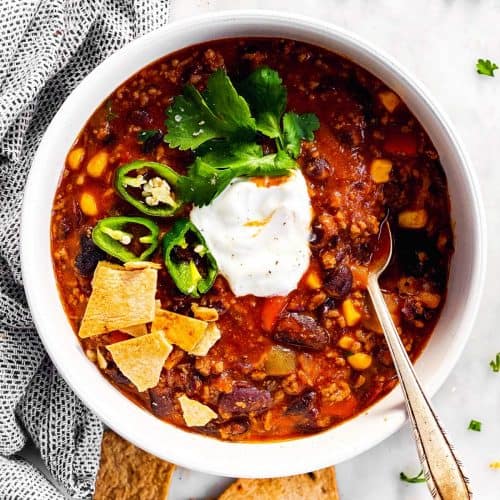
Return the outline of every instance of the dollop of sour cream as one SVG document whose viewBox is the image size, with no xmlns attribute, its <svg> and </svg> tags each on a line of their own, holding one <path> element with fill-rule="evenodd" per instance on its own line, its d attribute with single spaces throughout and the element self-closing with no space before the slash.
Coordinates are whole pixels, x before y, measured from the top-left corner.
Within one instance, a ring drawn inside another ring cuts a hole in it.
<svg viewBox="0 0 500 500">
<path fill-rule="evenodd" d="M 295 289 L 309 265 L 310 256 L 309 239 L 312 210 L 305 179 L 298 169 L 277 185 L 259 185 L 251 180 L 239 178 L 234 180 L 220 195 L 207 206 L 193 208 L 190 215 L 191 220 L 204 236 L 208 247 L 217 261 L 220 273 L 226 278 L 234 294 L 240 296 L 250 294 L 261 297 L 286 295 Z"/>
</svg>

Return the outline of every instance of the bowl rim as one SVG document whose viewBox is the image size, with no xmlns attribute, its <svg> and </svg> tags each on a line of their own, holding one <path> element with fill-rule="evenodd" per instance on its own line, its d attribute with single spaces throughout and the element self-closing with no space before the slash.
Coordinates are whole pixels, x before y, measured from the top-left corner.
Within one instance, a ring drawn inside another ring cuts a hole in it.
<svg viewBox="0 0 500 500">
<path fill-rule="evenodd" d="M 76 336 L 71 333 L 78 345 L 64 338 L 65 349 L 79 350 L 78 354 L 71 352 L 68 359 L 50 331 L 52 312 L 47 309 L 44 285 L 52 290 L 53 284 L 46 270 L 42 273 L 31 238 L 47 211 L 38 187 L 43 182 L 44 172 L 40 166 L 45 165 L 57 131 L 62 132 L 69 111 L 75 108 L 82 95 L 89 95 L 97 80 L 122 64 L 130 52 L 135 53 L 165 39 L 171 39 L 182 32 L 201 28 L 218 32 L 212 39 L 228 38 L 219 34 L 229 23 L 242 29 L 240 36 L 247 36 L 245 30 L 259 31 L 259 25 L 277 31 L 274 36 L 286 38 L 286 29 L 303 33 L 319 33 L 333 45 L 345 45 L 372 60 L 411 90 L 448 139 L 458 160 L 458 166 L 470 191 L 471 215 L 475 225 L 474 247 L 469 296 L 462 316 L 461 331 L 449 352 L 447 358 L 427 385 L 429 395 L 433 395 L 453 369 L 469 337 L 478 309 L 484 283 L 486 264 L 486 234 L 484 210 L 475 173 L 447 117 L 418 80 L 412 76 L 390 56 L 351 32 L 333 24 L 297 14 L 282 13 L 269 10 L 230 10 L 196 16 L 176 21 L 131 42 L 110 56 L 81 81 L 64 102 L 44 134 L 34 158 L 27 180 L 22 209 L 21 230 L 21 254 L 22 276 L 28 302 L 39 336 L 58 371 L 77 395 L 104 423 L 131 442 L 150 453 L 183 466 L 217 475 L 243 477 L 274 477 L 301 473 L 342 462 L 371 448 L 398 430 L 406 420 L 402 397 L 399 388 L 392 391 L 365 412 L 338 426 L 318 434 L 294 440 L 253 443 L 226 442 L 187 432 L 159 420 L 129 400 L 99 374 L 104 384 L 96 379 L 89 370 L 98 371 L 86 358 Z M 369 416 L 376 431 L 368 437 L 345 441 L 342 429 L 352 428 L 352 422 Z M 124 80 L 158 58 L 148 56 Z M 155 432 L 175 442 L 173 447 L 154 436 Z M 81 383 L 80 372 L 91 379 L 90 385 Z M 58 315 L 63 308 L 57 296 L 59 305 L 53 304 Z M 63 167 L 52 167 L 60 175 Z M 102 92 L 101 101 L 110 93 Z M 128 419 L 123 419 L 123 411 L 127 412 Z M 73 363 L 79 367 L 76 373 L 73 369 Z M 292 34 L 291 39 L 302 39 Z M 49 272 L 53 274 L 51 260 Z M 343 53 L 331 47 L 334 52 Z M 425 352 L 417 362 L 417 367 Z"/>
</svg>

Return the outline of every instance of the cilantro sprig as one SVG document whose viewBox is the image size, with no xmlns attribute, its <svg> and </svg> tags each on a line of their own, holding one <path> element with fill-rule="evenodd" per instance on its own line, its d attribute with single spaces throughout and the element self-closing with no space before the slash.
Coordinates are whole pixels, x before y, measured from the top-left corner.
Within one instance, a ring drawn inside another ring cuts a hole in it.
<svg viewBox="0 0 500 500">
<path fill-rule="evenodd" d="M 407 476 L 404 472 L 400 472 L 400 479 L 401 481 L 413 484 L 426 482 L 426 480 L 424 476 L 423 470 L 421 470 L 419 474 L 413 477 L 411 477 Z"/>
<path fill-rule="evenodd" d="M 196 158 L 188 170 L 188 175 L 179 180 L 179 192 L 184 201 L 188 201 L 200 206 L 207 204 L 222 192 L 235 177 L 286 175 L 299 166 L 295 161 L 300 154 L 301 140 L 312 141 L 319 124 L 317 117 L 312 113 L 299 114 L 292 112 L 285 113 L 287 98 L 287 91 L 278 73 L 270 68 L 262 67 L 253 72 L 248 78 L 235 87 L 226 73 L 219 69 L 209 77 L 205 91 L 201 93 L 190 84 L 185 87 L 182 95 L 175 98 L 173 104 L 166 111 L 167 134 L 163 137 L 170 147 L 194 151 Z M 264 155 L 262 148 L 257 142 L 258 133 L 275 140 L 276 152 Z"/>
<path fill-rule="evenodd" d="M 476 69 L 479 74 L 487 76 L 494 77 L 494 71 L 498 69 L 499 68 L 497 64 L 493 62 L 488 59 L 478 59 L 476 65 Z"/>
</svg>

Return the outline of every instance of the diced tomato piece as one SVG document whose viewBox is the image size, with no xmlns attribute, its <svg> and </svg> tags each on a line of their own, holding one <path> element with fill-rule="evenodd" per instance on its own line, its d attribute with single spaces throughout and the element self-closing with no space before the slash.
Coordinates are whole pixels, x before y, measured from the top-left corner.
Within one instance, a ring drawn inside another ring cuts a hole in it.
<svg viewBox="0 0 500 500">
<path fill-rule="evenodd" d="M 415 156 L 417 153 L 417 139 L 414 133 L 410 132 L 406 133 L 399 130 L 389 129 L 386 134 L 383 146 L 384 151 L 389 153 L 398 155 Z"/>
<path fill-rule="evenodd" d="M 335 403 L 322 406 L 322 412 L 327 415 L 344 419 L 349 417 L 355 413 L 357 406 L 357 398 L 351 395 L 342 401 Z"/>
<path fill-rule="evenodd" d="M 276 321 L 288 302 L 288 296 L 277 296 L 275 297 L 270 297 L 265 299 L 262 306 L 261 315 L 261 322 L 263 330 L 269 333 L 273 328 Z"/>
</svg>

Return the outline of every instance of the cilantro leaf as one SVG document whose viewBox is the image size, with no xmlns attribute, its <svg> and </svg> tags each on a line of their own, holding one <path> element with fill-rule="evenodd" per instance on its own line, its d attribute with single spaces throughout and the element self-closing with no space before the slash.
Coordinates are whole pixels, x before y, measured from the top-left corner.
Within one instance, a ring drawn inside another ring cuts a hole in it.
<svg viewBox="0 0 500 500">
<path fill-rule="evenodd" d="M 496 356 L 495 360 L 491 360 L 489 364 L 493 372 L 500 372 L 500 352 L 496 354 Z"/>
<path fill-rule="evenodd" d="M 272 176 L 287 175 L 291 169 L 297 168 L 297 163 L 282 151 L 275 154 L 263 155 L 261 145 L 250 143 L 243 143 L 229 144 L 225 141 L 213 141 L 202 149 L 203 155 L 198 157 L 189 169 L 188 176 L 181 179 L 178 188 L 181 198 L 185 201 L 193 202 L 195 205 L 202 206 L 207 204 L 221 193 L 235 177 Z"/>
<path fill-rule="evenodd" d="M 476 67 L 477 73 L 488 76 L 493 77 L 495 76 L 493 72 L 499 68 L 496 63 L 492 63 L 489 59 L 478 59 L 476 65 Z"/>
<path fill-rule="evenodd" d="M 320 125 L 317 116 L 312 113 L 299 114 L 291 112 L 287 112 L 283 117 L 284 141 L 284 149 L 292 158 L 296 158 L 300 155 L 301 140 L 312 141 L 314 138 L 314 131 L 318 129 Z"/>
<path fill-rule="evenodd" d="M 200 158 L 196 158 L 194 162 L 189 169 L 188 176 L 183 177 L 179 180 L 177 188 L 180 196 L 185 202 L 192 202 L 196 205 L 201 206 L 208 204 L 224 190 L 234 177 L 233 172 L 229 169 L 219 170 L 204 161 Z"/>
<path fill-rule="evenodd" d="M 281 117 L 285 109 L 287 100 L 287 91 L 278 73 L 268 67 L 261 67 L 256 70 L 245 80 L 238 86 L 239 91 L 247 101 L 253 114 L 256 118 L 256 125 L 258 131 L 271 138 L 277 138 L 281 136 L 281 130 L 280 125 Z"/>
<path fill-rule="evenodd" d="M 468 430 L 471 430 L 479 432 L 481 431 L 482 423 L 480 422 L 481 421 L 471 420 L 468 427 Z"/>
<path fill-rule="evenodd" d="M 192 85 L 187 85 L 184 89 L 183 95 L 176 97 L 171 107 L 166 111 L 167 117 L 166 121 L 167 131 L 164 140 L 173 148 L 177 147 L 182 150 L 194 149 L 209 140 L 216 138 L 235 138 L 239 140 L 252 138 L 255 134 L 256 128 L 255 121 L 252 117 L 247 102 L 238 94 L 226 73 L 222 70 L 218 70 L 208 78 L 206 91 L 202 94 Z"/>
<path fill-rule="evenodd" d="M 407 476 L 404 472 L 400 472 L 400 480 L 405 482 L 414 484 L 417 483 L 421 483 L 426 482 L 426 480 L 423 474 L 423 470 L 421 470 L 419 474 L 413 477 L 411 477 Z"/>
</svg>

